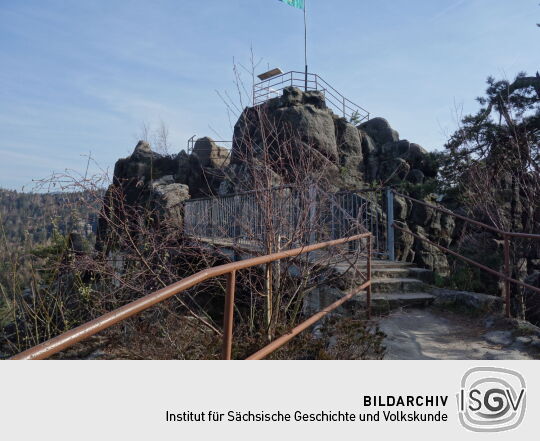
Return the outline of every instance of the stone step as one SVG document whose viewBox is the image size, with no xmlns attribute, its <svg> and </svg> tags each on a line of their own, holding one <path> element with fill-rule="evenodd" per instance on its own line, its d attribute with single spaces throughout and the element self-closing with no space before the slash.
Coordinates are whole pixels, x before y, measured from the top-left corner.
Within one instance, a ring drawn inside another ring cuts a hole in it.
<svg viewBox="0 0 540 441">
<path fill-rule="evenodd" d="M 429 272 L 430 270 L 414 267 L 410 265 L 371 265 L 372 273 L 376 273 L 383 274 L 387 271 L 392 274 L 407 274 L 407 272 L 417 273 L 424 272 Z M 351 264 L 347 263 L 338 263 L 331 266 L 339 272 L 344 272 L 352 269 Z M 367 272 L 367 266 L 363 262 L 354 264 L 354 268 L 361 272 Z"/>
<path fill-rule="evenodd" d="M 426 292 L 389 292 L 387 293 L 372 293 L 371 303 L 372 305 L 372 309 L 377 312 L 387 312 L 393 309 L 411 307 L 426 307 L 432 304 L 436 297 Z M 354 303 L 360 307 L 365 307 L 366 297 L 366 293 L 363 291 L 354 297 Z"/>
<path fill-rule="evenodd" d="M 410 292 L 423 292 L 426 288 L 426 284 L 419 279 L 409 278 L 373 278 L 372 283 L 372 292 L 375 293 Z"/>
<path fill-rule="evenodd" d="M 417 279 L 422 281 L 426 283 L 433 283 L 434 276 L 432 271 L 428 269 L 419 268 L 413 267 L 407 267 L 403 268 L 372 268 L 372 276 L 374 279 L 387 278 L 404 278 Z"/>
<path fill-rule="evenodd" d="M 390 269 L 394 268 L 398 269 L 405 268 L 409 268 L 413 267 L 413 264 L 408 262 L 400 262 L 378 261 L 372 261 L 372 269 L 376 268 L 381 269 Z M 356 267 L 361 268 L 367 268 L 367 262 L 364 260 L 355 262 L 353 261 Z M 337 267 L 348 267 L 350 262 L 344 261 L 338 262 L 331 264 Z"/>
<path fill-rule="evenodd" d="M 372 267 L 372 278 L 376 279 L 399 278 L 403 278 L 418 279 L 426 283 L 433 283 L 434 276 L 432 270 L 414 267 L 384 267 L 378 266 L 376 267 Z M 367 273 L 367 268 L 358 266 L 355 268 L 363 274 Z M 343 273 L 349 268 L 344 266 L 342 267 L 336 269 Z M 347 272 L 352 274 L 352 268 Z"/>
</svg>

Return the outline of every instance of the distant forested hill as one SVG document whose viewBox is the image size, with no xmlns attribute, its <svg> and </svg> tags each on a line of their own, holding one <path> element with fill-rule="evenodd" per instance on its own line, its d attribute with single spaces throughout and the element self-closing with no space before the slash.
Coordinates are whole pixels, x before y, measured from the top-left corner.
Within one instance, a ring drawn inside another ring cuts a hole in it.
<svg viewBox="0 0 540 441">
<path fill-rule="evenodd" d="M 48 257 L 54 257 L 54 253 L 69 233 L 78 233 L 82 239 L 81 244 L 90 250 L 94 244 L 102 193 L 88 192 L 60 193 L 20 193 L 15 191 L 0 189 L 0 337 L 2 333 L 2 328 L 8 323 L 13 322 L 12 311 L 9 305 L 17 295 L 21 296 L 28 287 L 34 289 L 43 282 L 44 270 Z M 2 349 L 0 344 L 0 360 Z"/>
<path fill-rule="evenodd" d="M 52 238 L 55 231 L 61 234 L 76 232 L 93 244 L 99 208 L 95 195 L 83 192 L 71 193 L 50 193 L 46 194 L 34 193 L 20 193 L 16 191 L 0 189 L 0 248 L 9 247 L 27 250 L 36 246 L 46 244 L 48 240 Z M 0 257 L 2 253 L 0 249 Z"/>
</svg>

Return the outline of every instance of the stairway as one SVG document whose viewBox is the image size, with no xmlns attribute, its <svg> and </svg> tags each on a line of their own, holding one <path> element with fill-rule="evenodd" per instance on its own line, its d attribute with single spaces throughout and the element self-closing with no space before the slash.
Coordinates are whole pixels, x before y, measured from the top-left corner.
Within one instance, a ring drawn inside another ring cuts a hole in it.
<svg viewBox="0 0 540 441">
<path fill-rule="evenodd" d="M 385 312 L 402 307 L 425 307 L 432 304 L 435 298 L 430 292 L 430 285 L 433 281 L 433 274 L 431 270 L 419 268 L 410 263 L 404 262 L 395 262 L 384 260 L 372 260 L 372 307 L 375 312 Z M 334 264 L 335 271 L 342 274 L 344 286 L 348 286 L 346 291 L 353 290 L 363 283 L 363 278 L 350 269 L 346 270 L 351 267 L 346 262 Z M 351 300 L 351 308 L 356 309 L 365 305 L 366 297 L 366 292 L 362 291 Z M 355 265 L 356 270 L 366 274 L 366 262 L 362 261 Z"/>
</svg>

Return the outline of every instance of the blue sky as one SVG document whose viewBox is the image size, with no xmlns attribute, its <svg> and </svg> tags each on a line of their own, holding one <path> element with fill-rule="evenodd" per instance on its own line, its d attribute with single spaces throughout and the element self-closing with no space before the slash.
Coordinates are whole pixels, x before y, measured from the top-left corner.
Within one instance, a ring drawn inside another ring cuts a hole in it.
<svg viewBox="0 0 540 441">
<path fill-rule="evenodd" d="M 193 134 L 230 139 L 231 129 L 225 107 L 215 91 L 235 95 L 233 60 L 249 66 L 250 46 L 263 61 L 260 70 L 279 65 L 283 70 L 303 70 L 303 39 L 302 12 L 275 0 L 186 0 L 120 1 L 0 0 L 0 187 L 30 190 L 34 180 L 68 168 L 84 172 L 89 151 L 103 169 L 112 169 L 115 160 L 131 153 L 145 122 L 156 129 L 162 120 L 168 127 L 173 152 L 180 151 Z M 511 79 L 521 70 L 532 74 L 540 69 L 540 30 L 535 24 L 540 21 L 539 0 L 308 0 L 309 52 L 310 71 L 319 74 L 343 94 L 369 110 L 373 115 L 386 117 L 403 138 L 419 143 L 429 150 L 440 149 L 456 125 L 456 108 L 471 112 L 476 109 L 475 97 L 483 93 L 487 75 Z"/>
</svg>

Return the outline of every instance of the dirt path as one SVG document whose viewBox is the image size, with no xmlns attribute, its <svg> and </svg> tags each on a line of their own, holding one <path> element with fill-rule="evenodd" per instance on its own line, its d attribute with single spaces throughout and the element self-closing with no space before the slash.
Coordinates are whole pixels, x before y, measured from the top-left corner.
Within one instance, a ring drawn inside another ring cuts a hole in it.
<svg viewBox="0 0 540 441">
<path fill-rule="evenodd" d="M 484 319 L 463 318 L 455 314 L 444 313 L 434 308 L 425 309 L 410 309 L 398 310 L 383 318 L 379 322 L 380 328 L 387 336 L 384 343 L 387 349 L 385 359 L 416 360 L 434 359 L 503 360 L 539 359 L 539 342 L 536 337 L 518 336 L 511 330 L 498 328 L 494 326 L 486 328 Z"/>
</svg>

